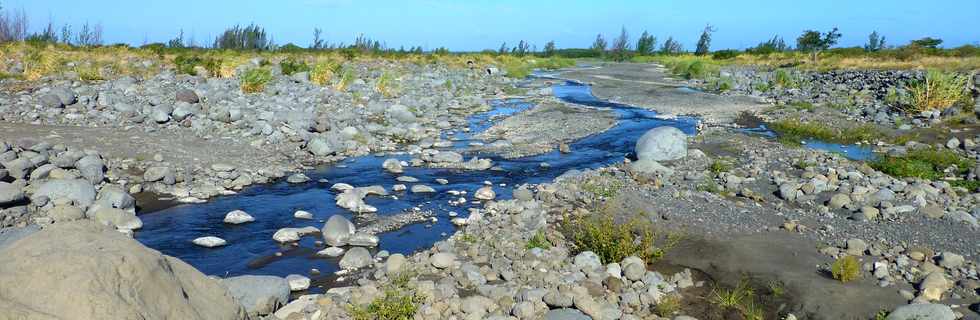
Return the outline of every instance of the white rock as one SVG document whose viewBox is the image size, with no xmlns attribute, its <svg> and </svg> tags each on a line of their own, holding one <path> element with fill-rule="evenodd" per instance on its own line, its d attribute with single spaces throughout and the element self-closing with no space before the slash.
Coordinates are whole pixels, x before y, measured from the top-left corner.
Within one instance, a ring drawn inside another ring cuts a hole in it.
<svg viewBox="0 0 980 320">
<path fill-rule="evenodd" d="M 223 246 L 227 244 L 225 240 L 217 237 L 211 236 L 206 236 L 204 237 L 200 237 L 193 240 L 192 239 L 192 243 L 199 246 L 211 248 L 216 247 Z"/>
<path fill-rule="evenodd" d="M 224 219 L 224 223 L 233 224 L 241 224 L 255 221 L 255 218 L 247 213 L 241 210 L 235 210 L 226 214 Z"/>
<path fill-rule="evenodd" d="M 298 219 L 312 219 L 314 218 L 312 213 L 306 211 L 300 210 L 299 210 L 294 213 L 294 217 Z"/>
</svg>

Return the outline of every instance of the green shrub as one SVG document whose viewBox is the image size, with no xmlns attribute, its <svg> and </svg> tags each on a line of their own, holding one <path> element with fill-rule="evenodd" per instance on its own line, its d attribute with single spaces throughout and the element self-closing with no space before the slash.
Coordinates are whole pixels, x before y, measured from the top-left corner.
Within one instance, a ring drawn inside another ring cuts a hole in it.
<svg viewBox="0 0 980 320">
<path fill-rule="evenodd" d="M 215 76 L 219 75 L 222 62 L 221 59 L 191 55 L 180 55 L 175 58 L 174 62 L 178 73 L 192 75 L 198 75 L 195 67 L 199 66 L 204 68 L 209 74 L 209 76 Z"/>
<path fill-rule="evenodd" d="M 535 248 L 548 249 L 551 247 L 551 243 L 547 239 L 543 231 L 539 229 L 526 244 L 525 248 L 529 250 Z"/>
<path fill-rule="evenodd" d="M 366 306 L 349 306 L 350 316 L 356 320 L 408 320 L 412 319 L 419 307 L 424 301 L 424 297 L 406 289 L 404 285 L 395 285 L 384 290 L 384 295 L 376 299 Z"/>
<path fill-rule="evenodd" d="M 831 267 L 831 271 L 833 278 L 845 283 L 855 280 L 860 276 L 861 268 L 859 260 L 855 257 L 850 255 L 846 255 L 836 260 Z"/>
<path fill-rule="evenodd" d="M 783 69 L 780 69 L 775 71 L 771 80 L 772 87 L 791 88 L 796 88 L 800 86 L 796 78 L 789 72 Z"/>
<path fill-rule="evenodd" d="M 936 70 L 928 70 L 925 80 L 913 82 L 907 86 L 909 93 L 909 103 L 905 108 L 907 112 L 914 113 L 931 110 L 943 110 L 954 105 L 959 102 L 964 102 L 970 98 L 967 88 L 969 77 L 950 72 L 949 73 Z"/>
<path fill-rule="evenodd" d="M 303 61 L 299 61 L 291 57 L 280 62 L 280 66 L 281 70 L 284 75 L 292 75 L 296 73 L 305 72 L 311 71 L 311 67 Z"/>
<path fill-rule="evenodd" d="M 731 163 L 725 160 L 718 159 L 713 161 L 709 168 L 712 173 L 718 174 L 724 172 L 728 172 L 734 167 Z"/>
<path fill-rule="evenodd" d="M 594 214 L 590 216 L 576 218 L 569 226 L 567 235 L 578 252 L 591 251 L 598 255 L 604 263 L 618 262 L 629 256 L 637 256 L 648 262 L 661 258 L 669 248 L 673 246 L 676 240 L 671 240 L 661 247 L 657 245 L 655 235 L 649 222 L 645 222 L 638 217 L 621 223 L 614 220 L 613 216 L 606 214 Z"/>
<path fill-rule="evenodd" d="M 255 68 L 247 71 L 241 76 L 240 83 L 240 87 L 243 93 L 255 93 L 263 91 L 268 82 L 274 79 L 273 78 L 271 71 L 265 68 Z"/>
<path fill-rule="evenodd" d="M 375 90 L 379 93 L 386 97 L 392 97 L 394 94 L 394 77 L 391 72 L 385 71 L 378 79 L 375 86 Z"/>
<path fill-rule="evenodd" d="M 715 51 L 712 55 L 712 59 L 719 60 L 724 60 L 733 59 L 737 57 L 740 53 L 738 50 L 734 50 L 728 49 L 727 50 L 723 50 Z"/>
</svg>

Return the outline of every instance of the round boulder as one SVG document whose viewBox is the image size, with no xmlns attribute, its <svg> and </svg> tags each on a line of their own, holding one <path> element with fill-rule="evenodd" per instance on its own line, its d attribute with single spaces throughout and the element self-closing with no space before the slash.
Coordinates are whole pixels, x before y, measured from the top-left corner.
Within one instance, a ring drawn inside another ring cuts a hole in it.
<svg viewBox="0 0 980 320">
<path fill-rule="evenodd" d="M 356 229 L 353 223 L 341 215 L 333 215 L 327 221 L 321 231 L 322 234 L 326 243 L 331 246 L 342 246 L 347 244 L 350 238 L 355 232 Z"/>
<path fill-rule="evenodd" d="M 635 150 L 637 158 L 641 160 L 665 161 L 681 159 L 687 155 L 687 136 L 680 130 L 676 128 L 667 126 L 652 129 L 648 131 L 640 137 L 636 144 Z"/>
</svg>

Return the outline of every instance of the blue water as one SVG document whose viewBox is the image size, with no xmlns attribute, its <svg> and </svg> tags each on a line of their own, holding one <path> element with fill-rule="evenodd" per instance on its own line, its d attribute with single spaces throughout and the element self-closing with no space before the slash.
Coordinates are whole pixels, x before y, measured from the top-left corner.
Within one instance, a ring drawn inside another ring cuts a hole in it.
<svg viewBox="0 0 980 320">
<path fill-rule="evenodd" d="M 365 221 L 334 205 L 335 192 L 328 189 L 332 184 L 342 182 L 357 186 L 381 185 L 390 191 L 397 176 L 381 170 L 381 163 L 389 157 L 364 156 L 352 158 L 337 164 L 306 173 L 313 181 L 302 184 L 275 183 L 250 187 L 236 195 L 216 198 L 207 203 L 180 205 L 140 216 L 144 223 L 143 229 L 136 233 L 136 239 L 150 247 L 179 258 L 209 275 L 228 276 L 247 274 L 262 274 L 282 276 L 300 274 L 321 280 L 337 270 L 337 259 L 318 257 L 313 254 L 324 248 L 315 244 L 320 236 L 307 236 L 295 245 L 280 245 L 271 238 L 279 228 L 312 226 L 320 228 L 325 220 L 335 214 L 344 215 L 361 227 Z M 597 168 L 622 161 L 632 150 L 638 137 L 651 128 L 662 126 L 674 126 L 689 134 L 695 134 L 698 120 L 694 118 L 658 119 L 656 112 L 601 100 L 593 96 L 589 86 L 573 82 L 565 82 L 552 86 L 555 96 L 569 103 L 615 110 L 619 120 L 616 126 L 604 132 L 586 137 L 570 144 L 571 154 L 562 154 L 556 151 L 518 159 L 506 159 L 493 155 L 478 155 L 492 160 L 500 170 L 471 171 L 406 167 L 403 175 L 415 177 L 438 191 L 432 194 L 416 194 L 397 191 L 386 197 L 369 196 L 365 202 L 378 208 L 378 215 L 393 215 L 416 207 L 434 212 L 439 222 L 413 224 L 395 231 L 379 234 L 381 241 L 378 250 L 407 254 L 429 247 L 455 232 L 448 213 L 452 210 L 464 218 L 474 203 L 456 207 L 449 206 L 448 201 L 458 198 L 445 192 L 451 190 L 465 190 L 471 194 L 486 181 L 492 182 L 499 199 L 511 198 L 510 190 L 520 184 L 548 182 L 569 170 Z M 469 133 L 457 132 L 449 136 L 455 140 L 453 148 L 460 152 L 473 135 L 491 126 L 494 120 L 533 107 L 522 99 L 492 101 L 492 110 L 469 117 Z M 257 221 L 241 225 L 227 225 L 222 222 L 225 213 L 237 209 L 244 210 L 255 217 Z M 228 241 L 227 247 L 203 248 L 190 243 L 195 238 L 208 235 L 220 237 Z M 305 210 L 314 214 L 315 220 L 293 219 L 295 210 Z M 435 183 L 436 178 L 448 179 L 450 183 L 446 185 Z M 318 276 L 308 273 L 314 268 L 323 273 Z M 408 161 L 408 155 L 390 156 Z M 464 154 L 468 159 L 475 154 Z M 316 182 L 326 178 L 326 183 Z M 541 166 L 546 161 L 550 166 Z"/>
</svg>

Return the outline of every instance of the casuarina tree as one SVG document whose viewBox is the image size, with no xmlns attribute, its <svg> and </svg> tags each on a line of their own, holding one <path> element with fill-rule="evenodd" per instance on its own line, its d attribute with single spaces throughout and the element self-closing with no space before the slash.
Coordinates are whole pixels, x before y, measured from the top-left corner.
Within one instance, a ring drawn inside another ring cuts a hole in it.
<svg viewBox="0 0 980 320">
<path fill-rule="evenodd" d="M 811 60 L 815 62 L 819 53 L 830 48 L 831 46 L 835 45 L 841 36 L 841 34 L 836 27 L 830 31 L 822 34 L 818 31 L 810 30 L 805 30 L 801 36 L 797 40 L 797 49 L 803 52 L 808 52 L 811 56 Z"/>
<path fill-rule="evenodd" d="M 712 34 L 716 29 L 709 24 L 704 28 L 702 33 L 697 43 L 695 54 L 701 56 L 709 54 Z"/>
</svg>

